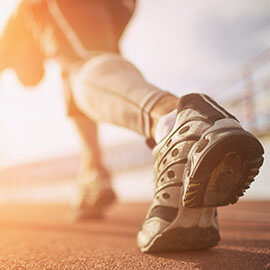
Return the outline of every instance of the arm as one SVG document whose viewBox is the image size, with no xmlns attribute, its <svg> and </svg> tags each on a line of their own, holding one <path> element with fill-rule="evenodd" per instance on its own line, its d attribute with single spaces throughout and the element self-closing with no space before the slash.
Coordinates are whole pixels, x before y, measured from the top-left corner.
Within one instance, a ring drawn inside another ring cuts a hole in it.
<svg viewBox="0 0 270 270">
<path fill-rule="evenodd" d="M 27 16 L 31 7 L 29 4 L 27 6 L 23 1 L 18 7 L 15 13 L 10 17 L 4 30 L 0 38 L 0 72 L 8 68 L 14 69 L 18 77 L 23 84 L 27 86 L 32 86 L 40 82 L 44 74 L 44 69 L 43 64 L 44 60 L 44 56 L 41 51 L 39 45 L 35 40 L 32 33 L 31 28 L 31 23 L 29 16 Z"/>
</svg>

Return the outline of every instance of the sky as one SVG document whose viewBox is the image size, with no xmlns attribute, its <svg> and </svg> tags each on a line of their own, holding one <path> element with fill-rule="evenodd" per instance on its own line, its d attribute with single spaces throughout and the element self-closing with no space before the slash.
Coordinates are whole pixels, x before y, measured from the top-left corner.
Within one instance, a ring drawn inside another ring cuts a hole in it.
<svg viewBox="0 0 270 270">
<path fill-rule="evenodd" d="M 237 67 L 268 46 L 270 42 L 270 1 L 263 1 L 241 0 L 235 1 L 229 0 L 225 1 L 215 0 L 198 1 L 192 0 L 188 1 L 170 0 L 165 3 L 161 0 L 150 0 L 146 1 L 139 1 L 136 17 L 128 32 L 123 46 L 128 55 L 145 73 L 150 80 L 178 92 L 177 88 L 189 91 L 193 89 L 201 89 L 216 80 L 222 79 L 231 69 Z"/>
<path fill-rule="evenodd" d="M 231 73 L 255 55 L 270 46 L 270 2 L 266 0 L 255 1 L 251 0 L 226 1 L 214 0 L 197 1 L 193 0 L 186 1 L 174 0 L 167 1 L 161 0 L 139 0 L 134 17 L 127 29 L 121 41 L 121 48 L 124 56 L 140 69 L 148 81 L 164 89 L 180 95 L 193 91 L 207 91 L 215 93 L 211 86 Z M 59 77 L 60 73 L 59 68 L 55 62 L 47 62 L 46 67 L 47 74 L 41 84 L 34 88 L 26 89 L 19 82 L 13 72 L 9 70 L 3 73 L 0 78 L 0 159 L 2 168 L 12 164 L 50 158 L 54 156 L 61 156 L 79 152 L 80 142 L 70 120 L 66 118 L 64 101 Z M 108 145 L 122 141 L 138 138 L 138 136 L 128 131 L 104 125 L 101 128 L 101 140 L 103 144 Z M 10 0 L 0 2 L 0 28 L 4 26 L 5 21 L 16 5 L 16 0 Z M 104 133 L 112 135 L 104 137 Z"/>
</svg>

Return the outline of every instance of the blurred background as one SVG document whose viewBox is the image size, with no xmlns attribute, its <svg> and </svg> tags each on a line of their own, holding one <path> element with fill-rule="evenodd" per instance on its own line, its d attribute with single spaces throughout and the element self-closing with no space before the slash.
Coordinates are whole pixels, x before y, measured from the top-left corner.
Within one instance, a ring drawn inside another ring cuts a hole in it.
<svg viewBox="0 0 270 270">
<path fill-rule="evenodd" d="M 138 0 L 136 11 L 121 41 L 122 54 L 138 67 L 148 80 L 159 87 L 172 92 L 180 96 L 187 93 L 197 91 L 209 94 L 234 113 L 247 129 L 259 136 L 265 147 L 265 162 L 257 179 L 243 199 L 270 199 L 270 154 L 270 7 L 270 2 L 266 0 L 257 1 L 251 0 L 226 1 L 206 0 L 202 2 L 173 0 Z M 41 84 L 34 88 L 26 89 L 20 84 L 14 72 L 6 70 L 0 78 L 0 202 L 14 201 L 19 202 L 31 201 L 68 202 L 73 195 L 79 163 L 80 141 L 71 122 L 66 115 L 66 111 L 60 77 L 60 69 L 54 61 L 46 62 L 46 75 Z M 100 138 L 102 145 L 104 161 L 114 174 L 114 185 L 121 200 L 151 200 L 153 187 L 152 162 L 151 152 L 146 147 L 143 138 L 129 131 L 107 125 L 100 124 Z M 10 0 L 0 2 L 0 25 L 2 29 L 7 19 L 16 6 L 18 0 Z"/>
</svg>

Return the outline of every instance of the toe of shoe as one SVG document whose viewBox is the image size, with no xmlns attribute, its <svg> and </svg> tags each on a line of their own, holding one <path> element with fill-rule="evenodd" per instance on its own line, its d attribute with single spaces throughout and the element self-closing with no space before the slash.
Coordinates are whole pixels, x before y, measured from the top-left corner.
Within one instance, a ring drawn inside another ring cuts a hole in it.
<svg viewBox="0 0 270 270">
<path fill-rule="evenodd" d="M 162 234 L 163 230 L 169 225 L 169 223 L 157 217 L 153 217 L 149 219 L 148 219 L 143 223 L 142 227 L 137 236 L 137 243 L 142 252 L 146 252 L 152 244 L 157 236 L 161 234 Z"/>
</svg>

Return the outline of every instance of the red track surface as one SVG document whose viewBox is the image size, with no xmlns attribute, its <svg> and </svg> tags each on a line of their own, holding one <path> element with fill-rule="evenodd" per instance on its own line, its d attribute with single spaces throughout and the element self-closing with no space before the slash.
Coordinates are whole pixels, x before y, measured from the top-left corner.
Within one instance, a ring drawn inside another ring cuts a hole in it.
<svg viewBox="0 0 270 270">
<path fill-rule="evenodd" d="M 149 205 L 136 203 L 118 204 L 109 212 L 106 219 L 99 221 L 94 221 L 77 224 L 73 224 L 68 221 L 68 206 L 64 205 L 0 205 L 0 269 L 54 269 L 58 270 L 111 269 L 145 269 L 149 270 L 170 269 L 231 269 L 270 269 L 270 202 L 241 202 L 234 206 L 224 207 L 219 209 L 222 242 L 216 247 L 207 251 L 199 251 L 149 255 L 141 254 L 136 245 L 136 235 Z"/>
</svg>

